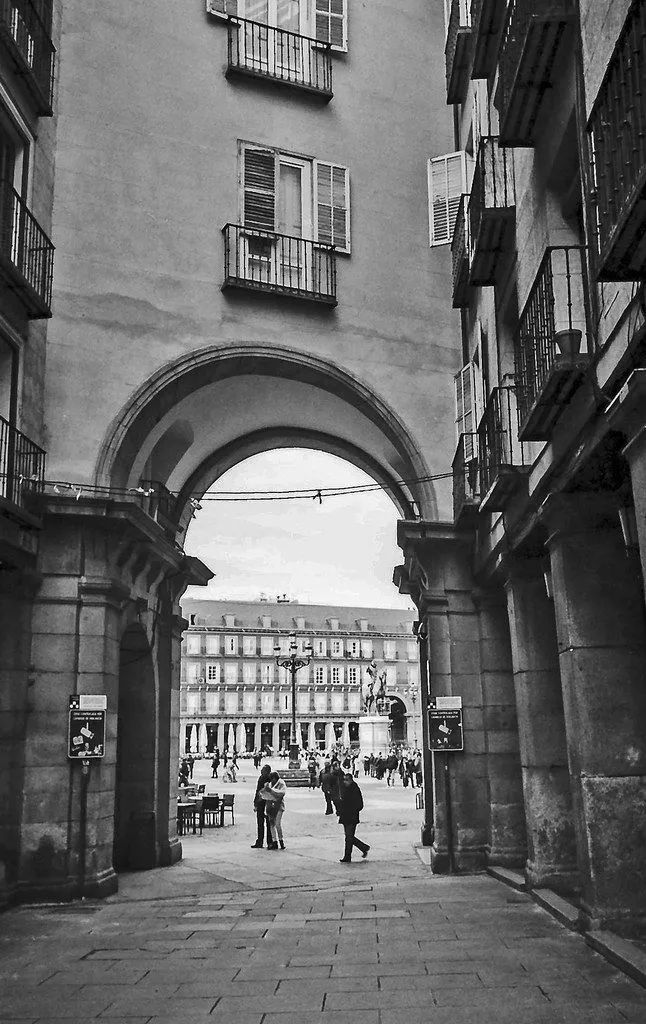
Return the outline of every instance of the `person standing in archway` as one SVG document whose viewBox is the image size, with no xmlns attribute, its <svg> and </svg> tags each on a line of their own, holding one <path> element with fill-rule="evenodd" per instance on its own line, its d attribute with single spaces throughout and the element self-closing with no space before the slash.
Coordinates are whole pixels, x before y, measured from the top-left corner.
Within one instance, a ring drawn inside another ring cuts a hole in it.
<svg viewBox="0 0 646 1024">
<path fill-rule="evenodd" d="M 339 804 L 339 822 L 343 825 L 345 834 L 345 846 L 344 855 L 339 861 L 343 863 L 351 862 L 352 847 L 356 846 L 362 853 L 362 858 L 366 858 L 370 849 L 369 845 L 356 838 L 355 832 L 360 820 L 360 812 L 364 806 L 361 790 L 351 774 L 347 773 L 342 776 Z"/>
</svg>

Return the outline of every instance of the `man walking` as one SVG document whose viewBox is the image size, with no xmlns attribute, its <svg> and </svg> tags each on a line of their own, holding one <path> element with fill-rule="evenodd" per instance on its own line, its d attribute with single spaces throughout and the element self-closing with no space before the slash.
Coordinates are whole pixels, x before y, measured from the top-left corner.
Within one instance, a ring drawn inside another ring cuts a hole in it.
<svg viewBox="0 0 646 1024">
<path fill-rule="evenodd" d="M 271 773 L 271 765 L 265 764 L 261 769 L 257 782 L 254 798 L 253 805 L 256 814 L 257 830 L 257 837 L 256 841 L 251 848 L 263 848 L 265 836 L 265 828 L 267 837 L 267 847 L 271 847 L 272 840 L 269 823 L 266 819 L 266 802 L 260 796 L 260 792 L 268 781 Z"/>
<path fill-rule="evenodd" d="M 332 775 L 330 763 L 326 761 L 319 777 L 320 784 L 326 803 L 325 815 L 330 815 L 334 813 L 332 797 L 332 792 L 336 790 L 336 777 Z"/>
<path fill-rule="evenodd" d="M 351 774 L 345 774 L 342 779 L 339 803 L 339 822 L 343 825 L 345 834 L 345 850 L 340 862 L 345 863 L 351 862 L 352 847 L 356 846 L 362 853 L 362 858 L 366 858 L 370 849 L 369 845 L 356 838 L 355 833 L 359 820 L 360 811 L 364 808 L 361 790 Z"/>
<path fill-rule="evenodd" d="M 212 778 L 218 778 L 218 770 L 220 759 L 219 749 L 216 747 L 213 752 L 213 757 L 211 762 L 212 774 Z"/>
</svg>

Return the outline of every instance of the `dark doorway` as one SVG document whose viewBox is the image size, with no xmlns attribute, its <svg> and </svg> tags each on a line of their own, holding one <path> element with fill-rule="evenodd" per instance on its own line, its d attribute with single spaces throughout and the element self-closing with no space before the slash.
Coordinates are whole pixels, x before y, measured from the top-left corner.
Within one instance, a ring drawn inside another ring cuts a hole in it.
<svg viewBox="0 0 646 1024">
<path fill-rule="evenodd" d="M 155 807 L 156 759 L 156 701 L 154 671 L 150 648 L 142 627 L 134 626 L 127 629 L 122 639 L 120 656 L 114 824 L 113 859 L 115 870 L 151 868 L 157 863 Z"/>
</svg>

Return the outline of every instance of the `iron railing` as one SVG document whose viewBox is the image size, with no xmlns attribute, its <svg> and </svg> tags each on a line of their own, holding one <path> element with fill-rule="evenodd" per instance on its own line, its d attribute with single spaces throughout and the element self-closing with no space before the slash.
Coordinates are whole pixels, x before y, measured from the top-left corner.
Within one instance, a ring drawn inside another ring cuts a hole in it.
<svg viewBox="0 0 646 1024">
<path fill-rule="evenodd" d="M 331 45 L 316 39 L 269 25 L 235 16 L 228 21 L 228 74 L 234 72 L 263 78 L 316 93 L 328 98 L 332 97 L 332 68 Z"/>
<path fill-rule="evenodd" d="M 453 500 L 454 520 L 458 521 L 463 510 L 469 505 L 475 505 L 479 502 L 480 492 L 480 477 L 478 453 L 478 434 L 474 432 L 467 432 L 460 435 L 452 465 L 453 483 Z"/>
<path fill-rule="evenodd" d="M 513 154 L 499 144 L 499 138 L 492 136 L 482 136 L 476 155 L 471 190 L 468 201 L 469 256 L 472 284 L 486 285 L 495 283 L 494 274 L 504 247 L 507 220 L 515 208 L 515 188 Z"/>
<path fill-rule="evenodd" d="M 473 36 L 473 50 L 472 77 L 476 79 L 489 77 L 495 64 L 497 47 L 497 40 L 502 24 L 504 13 L 504 4 L 499 0 L 471 0 L 471 9 L 470 13 Z"/>
<path fill-rule="evenodd" d="M 548 247 L 542 260 L 536 277 L 520 317 L 515 342 L 515 377 L 517 392 L 519 423 L 523 424 L 545 384 L 559 350 L 556 337 L 559 332 L 577 330 L 585 334 L 584 287 L 584 248 L 579 246 Z"/>
<path fill-rule="evenodd" d="M 469 0 L 451 0 L 451 6 L 450 10 L 445 49 L 447 93 L 447 102 L 452 105 L 463 101 L 469 77 L 469 68 L 471 53 L 471 21 Z"/>
<path fill-rule="evenodd" d="M 28 209 L 24 201 L 7 180 L 0 183 L 0 265 L 5 275 L 20 294 L 29 315 L 33 317 L 51 317 L 52 282 L 54 246 Z"/>
<path fill-rule="evenodd" d="M 519 440 L 515 389 L 511 386 L 499 386 L 492 390 L 478 429 L 478 436 L 480 467 L 480 491 L 482 497 L 486 496 L 499 474 L 509 470 L 513 471 L 530 464 L 525 444 Z"/>
<path fill-rule="evenodd" d="M 546 92 L 553 82 L 554 62 L 564 31 L 574 15 L 574 0 L 508 0 L 507 12 L 498 55 L 499 77 L 496 101 L 500 115 L 500 138 L 503 145 L 527 146 L 533 144 L 534 127 Z"/>
<path fill-rule="evenodd" d="M 177 525 L 175 517 L 176 498 L 162 482 L 154 480 L 141 480 L 138 491 L 142 496 L 141 504 L 144 511 L 165 530 L 174 534 L 176 531 Z"/>
<path fill-rule="evenodd" d="M 49 17 L 49 5 L 28 0 L 0 0 L 0 39 L 37 104 L 36 112 L 40 115 L 52 115 L 55 49 L 50 36 Z"/>
<path fill-rule="evenodd" d="M 336 289 L 336 264 L 335 247 L 303 238 L 227 224 L 223 229 L 225 249 L 225 269 L 223 287 L 236 287 L 309 300 L 333 306 L 337 306 Z"/>
<path fill-rule="evenodd" d="M 452 282 L 453 308 L 460 308 L 468 304 L 469 284 L 469 252 L 467 208 L 468 195 L 463 194 L 460 199 L 451 244 L 452 268 Z"/>
<path fill-rule="evenodd" d="M 604 279 L 640 279 L 646 275 L 646 4 L 634 1 L 624 24 L 592 110 L 588 125 L 591 148 L 593 178 L 596 195 L 597 241 L 600 276 Z"/>
<path fill-rule="evenodd" d="M 45 453 L 42 449 L 2 417 L 0 417 L 0 497 L 18 506 L 23 506 L 25 493 L 42 492 L 44 487 Z"/>
</svg>

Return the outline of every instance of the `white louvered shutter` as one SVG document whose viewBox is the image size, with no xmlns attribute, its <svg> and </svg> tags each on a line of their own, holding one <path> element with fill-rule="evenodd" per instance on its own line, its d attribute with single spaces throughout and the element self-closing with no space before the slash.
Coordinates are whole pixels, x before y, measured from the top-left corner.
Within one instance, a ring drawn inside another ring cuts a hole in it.
<svg viewBox="0 0 646 1024">
<path fill-rule="evenodd" d="M 335 50 L 347 51 L 347 0 L 315 0 L 315 35 L 318 40 L 329 42 Z"/>
<path fill-rule="evenodd" d="M 206 0 L 206 9 L 208 14 L 225 19 L 229 16 L 236 16 L 238 12 L 238 5 L 237 0 Z"/>
<path fill-rule="evenodd" d="M 474 394 L 474 365 L 470 362 L 455 375 L 455 415 L 457 440 L 464 433 L 472 433 L 474 429 L 473 400 Z"/>
<path fill-rule="evenodd" d="M 250 147 L 246 147 L 244 151 L 243 214 L 243 222 L 245 227 L 269 231 L 275 231 L 276 188 L 276 160 L 274 151 Z"/>
<path fill-rule="evenodd" d="M 430 159 L 428 165 L 429 215 L 430 241 L 431 246 L 450 243 L 461 197 L 466 188 L 465 175 L 465 155 L 462 151 Z"/>
<path fill-rule="evenodd" d="M 350 253 L 350 224 L 349 173 L 347 168 L 318 161 L 315 161 L 315 185 L 317 240 L 322 243 L 335 245 L 339 251 Z"/>
</svg>

